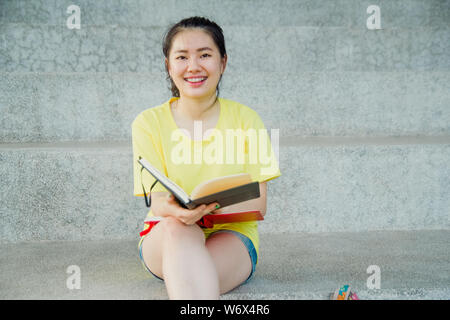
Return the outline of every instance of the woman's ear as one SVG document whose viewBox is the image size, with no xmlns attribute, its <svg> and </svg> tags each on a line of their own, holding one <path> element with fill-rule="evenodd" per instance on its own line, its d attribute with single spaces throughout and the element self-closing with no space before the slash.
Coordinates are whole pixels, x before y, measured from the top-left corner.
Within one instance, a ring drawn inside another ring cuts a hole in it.
<svg viewBox="0 0 450 320">
<path fill-rule="evenodd" d="M 223 74 L 225 70 L 227 62 L 227 55 L 226 53 L 222 59 L 221 58 L 222 62 L 222 69 L 221 74 Z"/>
<path fill-rule="evenodd" d="M 167 58 L 165 58 L 165 63 L 166 69 L 170 76 L 169 63 L 169 62 Z"/>
</svg>

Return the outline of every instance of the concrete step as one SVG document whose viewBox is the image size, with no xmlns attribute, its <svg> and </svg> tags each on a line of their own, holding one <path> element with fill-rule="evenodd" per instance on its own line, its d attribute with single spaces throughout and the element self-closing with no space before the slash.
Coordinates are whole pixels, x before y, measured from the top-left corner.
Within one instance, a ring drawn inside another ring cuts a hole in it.
<svg viewBox="0 0 450 320">
<path fill-rule="evenodd" d="M 298 140 L 294 145 L 281 145 L 279 152 L 279 162 L 282 176 L 268 183 L 268 209 L 265 221 L 259 224 L 261 233 L 391 230 L 449 229 L 448 210 L 450 206 L 450 173 L 448 163 L 450 156 L 450 143 L 422 144 L 396 144 L 395 140 L 390 144 L 342 144 L 317 140 L 311 145 Z M 0 226 L 0 242 L 18 242 L 42 240 L 82 240 L 121 239 L 135 236 L 142 229 L 142 222 L 147 212 L 143 199 L 133 197 L 132 164 L 131 144 L 65 144 L 0 146 L 0 215 L 2 219 Z"/>
<path fill-rule="evenodd" d="M 205 15 L 220 24 L 254 26 L 260 26 L 263 20 L 265 26 L 302 26 L 365 27 L 367 18 L 371 15 L 365 11 L 370 4 L 359 0 L 321 0 L 320 2 L 308 0 L 285 0 L 281 3 L 275 3 L 270 0 L 248 0 L 244 2 L 234 0 L 210 1 L 192 0 L 188 2 L 177 0 L 166 0 L 163 5 L 159 0 L 132 0 L 122 1 L 100 0 L 95 1 L 79 0 L 76 4 L 80 7 L 82 26 L 117 24 L 127 26 L 161 26 L 176 22 L 180 19 L 194 15 Z M 398 1 L 380 0 L 376 3 L 381 9 L 382 28 L 406 28 L 426 26 L 448 26 L 449 10 L 450 6 L 449 1 L 432 0 L 428 1 L 416 0 L 402 0 Z M 66 13 L 69 3 L 53 0 L 37 0 L 33 1 L 19 0 L 3 0 L 0 4 L 0 20 L 5 22 L 24 23 L 35 25 L 64 25 L 70 14 Z"/>
<path fill-rule="evenodd" d="M 25 148 L 21 145 L 16 149 L 1 148 L 0 157 L 0 178 L 2 182 L 0 215 L 2 219 L 0 226 L 1 241 L 60 240 L 76 240 L 130 237 L 137 234 L 142 228 L 144 219 L 147 211 L 142 199 L 133 196 L 131 144 L 115 144 L 111 146 L 103 144 L 90 144 L 71 147 L 52 145 L 47 148 Z"/>
<path fill-rule="evenodd" d="M 352 233 L 288 234 L 271 234 L 261 236 L 261 251 L 254 278 L 249 282 L 222 296 L 221 299 L 328 299 L 331 292 L 345 284 L 350 284 L 361 299 L 450 299 L 450 269 L 449 250 L 450 232 L 437 230 L 423 231 L 385 231 Z M 0 245 L 0 299 L 168 299 L 164 283 L 148 275 L 138 259 L 137 239 L 117 241 L 32 242 Z M 66 271 L 70 265 L 78 266 L 80 271 L 80 289 L 68 289 L 66 283 L 69 275 Z M 377 265 L 380 270 L 380 289 L 367 288 L 367 280 L 373 273 L 367 273 L 368 266 Z"/>
<path fill-rule="evenodd" d="M 295 135 L 305 136 L 368 137 L 403 136 L 450 136 L 450 94 L 448 87 L 450 72 L 307 72 L 299 74 L 288 74 L 275 72 L 225 73 L 220 86 L 220 96 L 243 103 L 256 110 L 262 118 L 267 128 L 279 129 L 280 139 Z M 161 104 L 169 99 L 170 94 L 164 73 L 0 73 L 0 142 L 6 143 L 27 142 L 92 141 L 122 141 L 131 139 L 131 122 L 143 110 Z"/>
<path fill-rule="evenodd" d="M 425 27 L 406 29 L 367 30 L 364 26 L 359 28 L 337 27 L 257 26 L 233 26 L 223 25 L 229 59 L 227 70 L 237 72 L 277 72 L 346 71 L 450 71 L 450 60 L 447 45 L 450 41 L 450 27 Z M 2 23 L 0 27 L 0 72 L 164 72 L 164 67 L 161 43 L 166 27 L 135 27 L 115 25 L 97 26 L 84 26 L 79 30 L 70 30 L 65 25 L 55 26 Z"/>
<path fill-rule="evenodd" d="M 293 145 L 280 148 L 280 158 L 281 172 L 285 174 L 268 185 L 270 196 L 266 222 L 261 224 L 261 232 L 316 232 L 384 230 L 450 229 L 448 214 L 450 206 L 450 173 L 448 163 L 450 156 L 450 144 L 444 144 L 391 144 L 338 144 Z"/>
</svg>

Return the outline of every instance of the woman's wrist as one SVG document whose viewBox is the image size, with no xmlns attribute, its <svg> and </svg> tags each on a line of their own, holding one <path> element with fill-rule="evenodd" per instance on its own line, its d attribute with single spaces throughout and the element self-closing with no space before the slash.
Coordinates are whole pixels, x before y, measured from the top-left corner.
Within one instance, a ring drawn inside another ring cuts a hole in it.
<svg viewBox="0 0 450 320">
<path fill-rule="evenodd" d="M 168 195 L 162 196 L 160 197 L 157 206 L 157 212 L 156 214 L 162 217 L 173 217 L 179 220 L 180 220 L 180 211 L 181 207 L 171 194 L 166 194 Z"/>
</svg>

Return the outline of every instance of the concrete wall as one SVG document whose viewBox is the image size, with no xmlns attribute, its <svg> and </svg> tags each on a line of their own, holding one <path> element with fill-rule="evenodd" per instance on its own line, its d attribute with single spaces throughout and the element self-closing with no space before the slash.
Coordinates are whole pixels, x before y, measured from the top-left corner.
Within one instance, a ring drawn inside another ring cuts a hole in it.
<svg viewBox="0 0 450 320">
<path fill-rule="evenodd" d="M 222 96 L 248 105 L 260 114 L 267 128 L 280 129 L 280 166 L 283 176 L 269 183 L 267 220 L 259 225 L 261 232 L 311 232 L 336 231 L 449 229 L 450 197 L 450 28 L 450 1 L 360 1 L 356 0 L 328 1 L 178 1 L 76 1 L 81 10 L 81 30 L 66 27 L 68 1 L 22 1 L 2 0 L 0 8 L 0 242 L 136 238 L 146 212 L 143 200 L 132 198 L 130 123 L 140 111 L 166 101 L 170 96 L 164 73 L 161 38 L 168 25 L 190 15 L 203 15 L 216 21 L 224 30 L 229 58 L 220 91 Z M 367 30 L 367 7 L 374 4 L 381 8 L 381 30 Z"/>
</svg>

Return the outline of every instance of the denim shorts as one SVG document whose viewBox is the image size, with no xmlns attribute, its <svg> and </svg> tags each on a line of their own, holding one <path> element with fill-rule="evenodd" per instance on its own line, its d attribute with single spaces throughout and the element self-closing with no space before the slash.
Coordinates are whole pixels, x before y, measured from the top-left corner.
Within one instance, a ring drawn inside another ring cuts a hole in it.
<svg viewBox="0 0 450 320">
<path fill-rule="evenodd" d="M 233 230 L 227 230 L 223 229 L 225 230 L 219 230 L 214 232 L 209 235 L 210 236 L 217 233 L 226 232 L 234 234 L 239 237 L 246 247 L 248 251 L 251 261 L 252 265 L 252 269 L 250 274 L 249 277 L 241 284 L 246 284 L 253 276 L 256 268 L 257 258 L 257 253 L 253 243 L 248 237 L 243 234 Z M 139 256 L 143 265 L 148 272 L 158 279 L 162 281 L 164 281 L 164 280 L 153 273 L 151 271 L 145 263 L 142 253 L 142 245 L 143 241 L 140 241 L 139 248 Z"/>
</svg>

